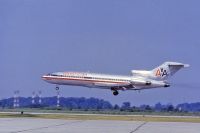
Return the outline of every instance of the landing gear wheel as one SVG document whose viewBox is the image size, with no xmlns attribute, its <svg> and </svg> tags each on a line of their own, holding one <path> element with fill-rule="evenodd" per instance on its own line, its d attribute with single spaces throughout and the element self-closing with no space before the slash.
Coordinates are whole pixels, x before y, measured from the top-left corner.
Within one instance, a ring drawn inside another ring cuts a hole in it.
<svg viewBox="0 0 200 133">
<path fill-rule="evenodd" d="M 59 87 L 57 85 L 55 89 L 58 91 L 59 89 Z"/>
<path fill-rule="evenodd" d="M 120 93 L 116 90 L 114 92 L 113 90 L 113 95 L 116 96 Z"/>
</svg>

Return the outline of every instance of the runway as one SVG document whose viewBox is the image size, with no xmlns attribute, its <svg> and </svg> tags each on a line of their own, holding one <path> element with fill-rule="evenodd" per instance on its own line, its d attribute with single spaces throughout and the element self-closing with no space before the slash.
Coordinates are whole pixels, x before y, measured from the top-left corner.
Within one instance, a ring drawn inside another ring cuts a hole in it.
<svg viewBox="0 0 200 133">
<path fill-rule="evenodd" d="M 122 121 L 100 120 L 68 120 L 52 119 L 30 118 L 25 118 L 21 117 L 23 118 L 0 118 L 0 133 L 57 133 L 110 133 L 199 133 L 200 129 L 200 123 L 194 123 L 174 122 L 154 122 L 132 121 Z"/>
</svg>

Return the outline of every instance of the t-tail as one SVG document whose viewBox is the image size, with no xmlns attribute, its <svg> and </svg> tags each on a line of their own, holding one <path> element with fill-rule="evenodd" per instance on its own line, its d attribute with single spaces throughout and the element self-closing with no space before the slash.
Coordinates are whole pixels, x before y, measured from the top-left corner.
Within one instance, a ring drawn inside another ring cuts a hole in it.
<svg viewBox="0 0 200 133">
<path fill-rule="evenodd" d="M 189 64 L 185 64 L 176 62 L 166 62 L 164 63 L 151 71 L 152 73 L 151 77 L 152 77 L 159 80 L 165 80 L 172 76 L 178 71 L 182 68 L 189 67 Z"/>
</svg>

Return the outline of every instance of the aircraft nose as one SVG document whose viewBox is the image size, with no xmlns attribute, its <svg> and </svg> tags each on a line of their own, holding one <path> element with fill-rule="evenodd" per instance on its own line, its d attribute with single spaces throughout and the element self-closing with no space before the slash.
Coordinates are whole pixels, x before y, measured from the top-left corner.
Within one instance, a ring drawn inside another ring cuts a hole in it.
<svg viewBox="0 0 200 133">
<path fill-rule="evenodd" d="M 44 80 L 46 80 L 46 75 L 43 75 L 41 78 Z"/>
</svg>

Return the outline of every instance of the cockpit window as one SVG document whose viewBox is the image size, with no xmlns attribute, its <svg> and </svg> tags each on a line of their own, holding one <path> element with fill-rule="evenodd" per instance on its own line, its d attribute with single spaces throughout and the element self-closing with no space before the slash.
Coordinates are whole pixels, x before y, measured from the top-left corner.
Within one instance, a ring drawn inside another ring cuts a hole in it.
<svg viewBox="0 0 200 133">
<path fill-rule="evenodd" d="M 54 74 L 49 73 L 49 74 L 46 75 L 48 76 L 56 76 L 58 75 Z"/>
</svg>

